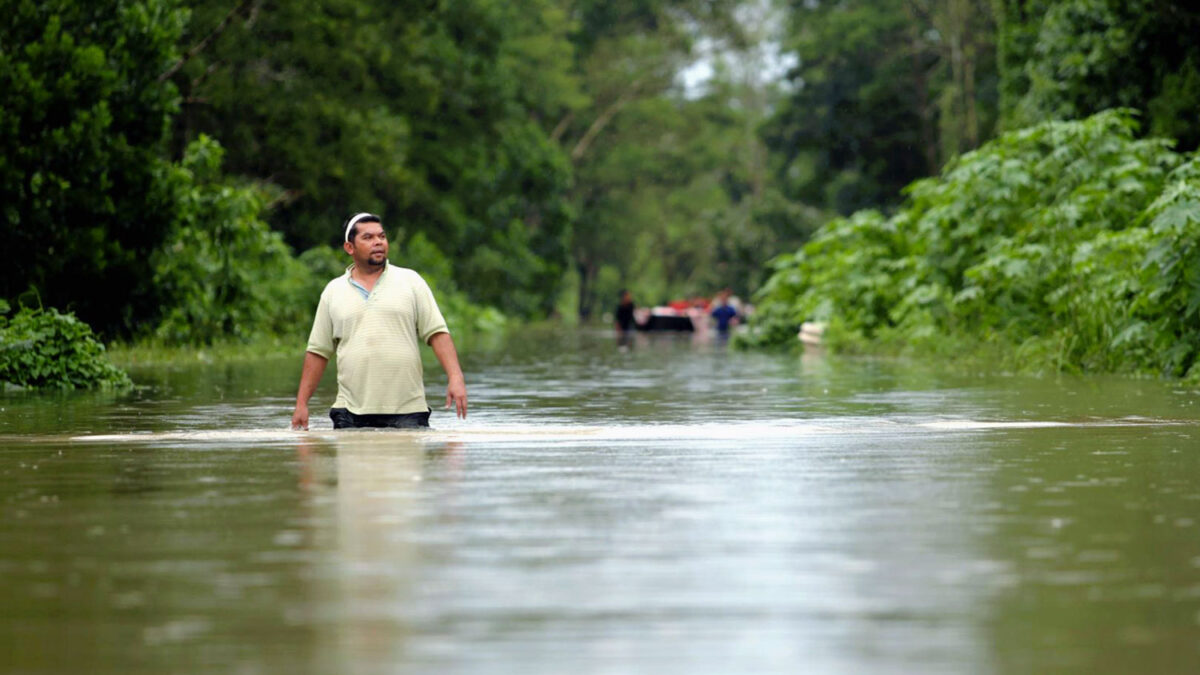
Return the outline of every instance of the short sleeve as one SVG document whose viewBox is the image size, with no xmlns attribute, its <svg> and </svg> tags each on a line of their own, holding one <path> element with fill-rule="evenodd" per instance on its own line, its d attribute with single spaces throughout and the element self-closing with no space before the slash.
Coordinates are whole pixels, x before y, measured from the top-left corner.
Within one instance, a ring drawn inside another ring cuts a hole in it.
<svg viewBox="0 0 1200 675">
<path fill-rule="evenodd" d="M 306 351 L 313 353 L 328 360 L 333 357 L 335 348 L 333 337 L 333 326 L 326 293 L 322 293 L 314 319 L 307 345 Z"/>
<path fill-rule="evenodd" d="M 414 296 L 416 307 L 416 328 L 422 342 L 428 343 L 431 338 L 438 333 L 444 332 L 449 333 L 448 328 L 434 297 L 431 289 L 427 283 L 418 273 L 413 272 Z"/>
</svg>

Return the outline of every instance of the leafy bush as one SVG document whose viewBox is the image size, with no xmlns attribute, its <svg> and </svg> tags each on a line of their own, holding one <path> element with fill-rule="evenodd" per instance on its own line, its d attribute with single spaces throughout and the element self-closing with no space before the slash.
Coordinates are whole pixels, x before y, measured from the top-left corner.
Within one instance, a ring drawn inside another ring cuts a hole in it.
<svg viewBox="0 0 1200 675">
<path fill-rule="evenodd" d="M 306 301 L 312 290 L 307 266 L 295 258 L 279 233 L 272 231 L 260 217 L 271 197 L 266 187 L 255 185 L 234 185 L 220 175 L 221 147 L 213 140 L 203 137 L 189 145 L 182 163 L 170 170 L 179 192 L 179 210 L 167 241 L 152 258 L 153 288 L 164 311 L 153 336 L 167 343 L 208 343 L 227 337 L 242 339 L 294 332 L 305 322 L 313 304 Z"/>
<path fill-rule="evenodd" d="M 774 274 L 757 297 L 760 312 L 743 344 L 771 344 L 792 338 L 801 320 L 829 320 L 847 343 L 882 342 L 932 350 L 949 341 L 1009 345 L 1023 362 L 1071 370 L 1154 371 L 1181 376 L 1191 370 L 1200 352 L 1200 161 L 1171 152 L 1168 140 L 1136 140 L 1133 113 L 1118 110 L 1071 122 L 1050 122 L 1009 133 L 950 164 L 940 177 L 913 182 L 904 208 L 890 219 L 869 211 L 826 224 L 799 252 L 774 260 Z"/>
<path fill-rule="evenodd" d="M 465 331 L 471 333 L 491 333 L 504 329 L 508 318 L 495 307 L 472 302 L 455 281 L 452 262 L 422 233 L 418 232 L 401 244 L 393 257 L 398 265 L 411 268 L 421 274 L 431 286 L 440 309 L 452 332 Z"/>
<path fill-rule="evenodd" d="M 1175 138 L 1183 149 L 1194 150 L 1200 142 L 1200 131 L 1196 123 L 1200 100 L 1200 43 L 1194 38 L 1200 25 L 1200 16 L 1190 9 L 1192 4 L 1181 0 L 1012 0 L 992 4 L 998 14 L 998 55 L 1001 60 L 999 85 L 1004 126 L 1012 129 L 1050 119 L 1078 119 L 1106 109 L 1126 107 L 1144 111 L 1149 130 L 1155 135 Z"/>
<path fill-rule="evenodd" d="M 107 360 L 104 346 L 97 340 L 91 328 L 70 313 L 63 314 L 54 309 L 40 309 L 23 308 L 12 317 L 0 316 L 0 380 L 9 384 L 25 387 L 69 389 L 108 388 L 122 388 L 132 385 L 128 375 Z M 7 314 L 10 309 L 7 303 L 0 301 L 0 315 Z"/>
<path fill-rule="evenodd" d="M 350 260 L 343 252 L 328 246 L 313 247 L 296 258 L 277 232 L 272 232 L 261 217 L 274 195 L 265 185 L 234 185 L 220 174 L 222 149 L 215 141 L 203 136 L 190 145 L 182 162 L 172 169 L 181 207 L 166 243 L 152 259 L 154 290 L 164 311 L 152 337 L 165 344 L 208 344 L 229 338 L 246 341 L 261 337 L 301 335 L 307 332 L 322 289 L 330 279 L 343 273 Z M 506 318 L 495 309 L 474 304 L 454 285 L 451 262 L 420 232 L 394 251 L 401 265 L 414 267 L 429 279 L 447 319 L 455 329 L 488 332 L 500 329 Z"/>
</svg>

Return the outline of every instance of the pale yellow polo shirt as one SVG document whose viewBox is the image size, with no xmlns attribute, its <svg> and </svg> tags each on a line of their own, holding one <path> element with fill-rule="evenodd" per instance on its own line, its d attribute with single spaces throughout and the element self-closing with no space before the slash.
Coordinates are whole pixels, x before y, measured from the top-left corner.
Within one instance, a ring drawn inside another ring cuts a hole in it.
<svg viewBox="0 0 1200 675">
<path fill-rule="evenodd" d="M 336 354 L 338 393 L 333 408 L 345 408 L 356 414 L 400 414 L 425 412 L 429 409 L 425 398 L 420 348 L 436 333 L 449 331 L 428 285 L 417 272 L 389 264 L 366 299 L 351 283 L 350 271 L 328 283 L 322 293 L 306 350 L 328 359 Z"/>
</svg>

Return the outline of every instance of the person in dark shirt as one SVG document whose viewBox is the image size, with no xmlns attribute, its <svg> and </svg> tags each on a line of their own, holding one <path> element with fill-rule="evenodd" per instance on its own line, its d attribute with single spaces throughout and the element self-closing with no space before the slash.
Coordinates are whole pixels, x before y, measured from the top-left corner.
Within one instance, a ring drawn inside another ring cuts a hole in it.
<svg viewBox="0 0 1200 675">
<path fill-rule="evenodd" d="M 615 315 L 615 327 L 619 338 L 625 336 L 635 327 L 634 311 L 635 305 L 631 292 L 627 290 L 622 290 L 620 294 L 620 301 L 616 308 Z"/>
</svg>

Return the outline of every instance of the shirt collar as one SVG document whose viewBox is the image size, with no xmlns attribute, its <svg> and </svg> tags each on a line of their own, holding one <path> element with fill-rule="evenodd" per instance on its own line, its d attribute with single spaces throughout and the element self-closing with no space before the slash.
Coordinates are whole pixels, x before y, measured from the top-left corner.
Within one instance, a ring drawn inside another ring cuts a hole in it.
<svg viewBox="0 0 1200 675">
<path fill-rule="evenodd" d="M 347 279 L 350 279 L 353 270 L 355 266 L 353 262 L 347 266 L 345 270 L 344 275 Z M 389 261 L 385 263 L 384 269 L 381 275 L 381 279 L 385 276 L 392 265 Z"/>
</svg>

